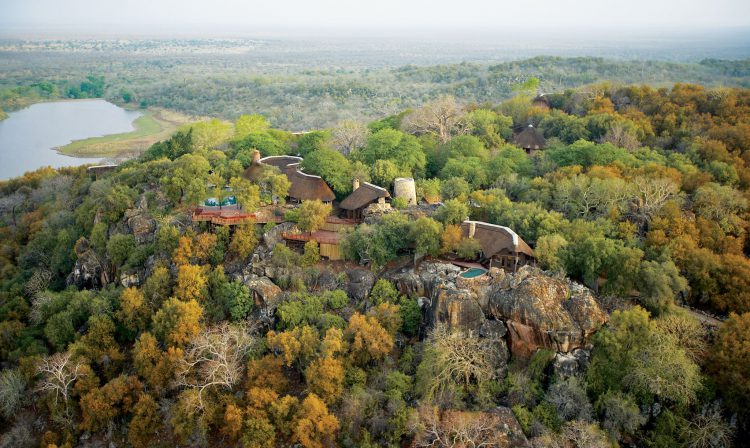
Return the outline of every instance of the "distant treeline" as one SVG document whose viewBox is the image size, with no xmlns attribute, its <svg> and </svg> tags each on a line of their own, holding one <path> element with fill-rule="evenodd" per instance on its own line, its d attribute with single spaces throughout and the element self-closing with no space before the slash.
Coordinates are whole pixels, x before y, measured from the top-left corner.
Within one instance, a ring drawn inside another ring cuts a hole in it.
<svg viewBox="0 0 750 448">
<path fill-rule="evenodd" d="M 642 83 L 659 87 L 685 82 L 711 86 L 750 87 L 750 60 L 704 60 L 698 63 L 683 63 L 652 61 L 624 61 L 590 57 L 540 57 L 497 64 L 462 63 L 458 64 L 345 69 L 334 60 L 310 56 L 308 63 L 272 63 L 272 59 L 255 60 L 249 55 L 230 55 L 132 56 L 117 54 L 80 55 L 76 53 L 56 54 L 40 52 L 6 53 L 6 68 L 0 75 L 0 110 L 14 110 L 34 102 L 60 98 L 104 97 L 109 100 L 143 107 L 159 106 L 191 114 L 230 119 L 249 113 L 259 113 L 267 117 L 274 126 L 294 131 L 330 127 L 345 119 L 366 121 L 419 105 L 445 94 L 451 95 L 466 103 L 495 103 L 511 97 L 514 86 L 532 77 L 540 79 L 540 92 L 550 93 L 607 80 L 612 83 Z"/>
</svg>

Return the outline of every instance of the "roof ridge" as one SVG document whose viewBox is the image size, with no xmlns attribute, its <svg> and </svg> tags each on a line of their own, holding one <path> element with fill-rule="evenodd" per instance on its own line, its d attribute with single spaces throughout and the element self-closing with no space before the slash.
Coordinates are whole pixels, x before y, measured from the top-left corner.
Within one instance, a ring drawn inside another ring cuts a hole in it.
<svg viewBox="0 0 750 448">
<path fill-rule="evenodd" d="M 362 184 L 366 186 L 368 186 L 387 193 L 387 190 L 384 188 L 377 185 L 373 184 L 369 182 L 363 182 Z M 361 189 L 361 186 L 360 187 Z"/>
</svg>

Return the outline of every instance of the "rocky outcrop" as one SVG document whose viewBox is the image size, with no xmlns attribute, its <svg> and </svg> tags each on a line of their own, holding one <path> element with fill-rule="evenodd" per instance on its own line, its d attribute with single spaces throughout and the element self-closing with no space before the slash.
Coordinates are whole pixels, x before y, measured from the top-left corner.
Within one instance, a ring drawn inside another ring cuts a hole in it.
<svg viewBox="0 0 750 448">
<path fill-rule="evenodd" d="M 80 289 L 99 289 L 106 285 L 110 282 L 109 272 L 110 272 L 109 264 L 106 259 L 102 259 L 93 249 L 85 238 L 81 238 L 75 245 L 75 250 L 77 258 L 73 269 L 66 279 L 67 286 L 73 285 Z"/>
<path fill-rule="evenodd" d="M 404 268 L 398 271 L 388 273 L 383 277 L 394 283 L 400 293 L 410 297 L 430 297 L 438 285 L 455 285 L 458 275 L 462 271 L 459 267 L 451 264 L 435 262 L 426 262 L 421 264 L 417 270 L 409 268 Z"/>
<path fill-rule="evenodd" d="M 347 294 L 352 298 L 360 301 L 367 299 L 376 279 L 374 273 L 367 269 L 351 269 L 345 272 L 348 278 L 347 289 Z"/>
<path fill-rule="evenodd" d="M 246 285 L 253 295 L 256 307 L 260 310 L 261 317 L 272 317 L 278 305 L 283 299 L 283 291 L 267 277 L 252 277 L 243 280 L 243 283 Z"/>
<path fill-rule="evenodd" d="M 477 331 L 484 324 L 486 319 L 484 312 L 474 294 L 470 291 L 465 289 L 458 289 L 441 285 L 433 292 L 434 304 L 434 308 L 433 315 L 436 322 L 443 322 L 448 324 L 449 328 L 460 331 Z"/>
<path fill-rule="evenodd" d="M 447 323 L 450 328 L 461 331 L 476 331 L 504 336 L 508 336 L 511 351 L 516 355 L 527 356 L 542 347 L 558 352 L 566 353 L 585 345 L 589 337 L 606 322 L 606 315 L 587 288 L 567 280 L 550 276 L 538 269 L 530 266 L 522 267 L 514 274 L 494 269 L 486 275 L 468 279 L 459 276 L 462 268 L 449 264 L 436 262 L 424 262 L 416 269 L 404 269 L 386 274 L 385 278 L 393 282 L 402 294 L 424 298 L 420 301 L 426 304 L 428 323 L 433 325 L 438 322 Z"/>
<path fill-rule="evenodd" d="M 125 220 L 128 227 L 135 237 L 136 243 L 141 244 L 147 244 L 154 241 L 154 236 L 157 226 L 156 222 L 149 213 L 147 207 L 147 201 L 144 194 L 140 199 L 137 208 L 125 210 Z"/>
<path fill-rule="evenodd" d="M 505 322 L 509 332 L 511 351 L 520 354 L 530 354 L 542 347 L 565 353 L 584 345 L 590 336 L 606 322 L 606 314 L 599 306 L 590 291 L 584 287 L 566 280 L 547 276 L 540 270 L 526 265 L 514 275 L 508 275 L 492 288 L 488 296 L 488 314 Z"/>
<path fill-rule="evenodd" d="M 591 353 L 591 347 L 589 347 L 576 349 L 569 353 L 557 353 L 553 361 L 552 366 L 556 376 L 562 379 L 580 375 L 587 370 L 590 361 Z"/>
<path fill-rule="evenodd" d="M 272 250 L 278 244 L 283 243 L 282 234 L 286 232 L 291 232 L 296 226 L 296 224 L 291 222 L 285 222 L 275 226 L 271 229 L 263 234 L 263 242 L 267 250 Z"/>
<path fill-rule="evenodd" d="M 138 273 L 132 272 L 129 272 L 120 274 L 120 283 L 123 287 L 127 288 L 132 287 L 136 287 L 140 285 L 140 278 Z"/>
</svg>

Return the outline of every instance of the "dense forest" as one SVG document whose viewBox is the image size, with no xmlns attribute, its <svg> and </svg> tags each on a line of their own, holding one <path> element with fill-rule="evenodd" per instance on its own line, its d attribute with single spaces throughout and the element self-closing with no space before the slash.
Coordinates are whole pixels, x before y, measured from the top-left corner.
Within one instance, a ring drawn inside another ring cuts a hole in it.
<svg viewBox="0 0 750 448">
<path fill-rule="evenodd" d="M 291 131 L 301 131 L 334 126 L 343 120 L 368 121 L 425 103 L 442 95 L 452 95 L 462 102 L 498 103 L 513 96 L 513 86 L 533 77 L 540 79 L 542 92 L 555 92 L 604 80 L 623 84 L 642 83 L 667 87 L 677 82 L 696 83 L 707 86 L 749 87 L 750 64 L 749 60 L 649 61 L 642 58 L 610 59 L 595 57 L 537 57 L 504 62 L 491 62 L 500 52 L 485 51 L 472 57 L 471 47 L 459 48 L 463 57 L 448 58 L 438 66 L 433 59 L 422 61 L 418 50 L 408 46 L 374 50 L 367 44 L 349 43 L 331 48 L 315 42 L 301 48 L 290 43 L 202 41 L 177 41 L 133 42 L 47 42 L 42 45 L 0 45 L 0 110 L 12 111 L 34 102 L 63 98 L 103 97 L 118 104 L 140 107 L 157 106 L 197 116 L 207 116 L 233 120 L 243 114 L 259 113 L 267 117 L 274 127 Z M 436 53 L 425 48 L 425 54 Z M 410 60 L 421 60 L 415 66 Z"/>
<path fill-rule="evenodd" d="M 107 174 L 92 176 L 83 168 L 43 169 L 0 184 L 0 258 L 0 409 L 3 446 L 153 446 L 454 447 L 484 446 L 583 447 L 746 447 L 750 431 L 750 239 L 750 90 L 682 84 L 660 89 L 638 85 L 592 84 L 534 98 L 541 84 L 527 75 L 537 70 L 556 74 L 540 81 L 546 91 L 557 75 L 574 69 L 560 84 L 589 81 L 580 61 L 540 59 L 482 68 L 470 65 L 400 69 L 374 74 L 416 86 L 398 105 L 422 100 L 422 83 L 452 94 L 365 124 L 354 120 L 300 135 L 273 128 L 261 115 L 241 115 L 232 123 L 216 120 L 196 123 Z M 304 172 L 321 175 L 340 200 L 351 194 L 354 177 L 391 190 L 396 177 L 415 177 L 419 205 L 393 199 L 392 212 L 372 217 L 342 237 L 343 262 L 324 260 L 314 240 L 298 250 L 279 242 L 279 228 L 319 229 L 332 207 L 315 200 L 287 206 L 280 223 L 215 226 L 190 221 L 192 208 L 206 198 L 223 196 L 228 184 L 244 210 L 253 210 L 287 194 L 289 182 L 274 169 L 251 181 L 242 176 L 257 149 L 263 155 L 302 155 Z M 433 311 L 444 299 L 468 308 L 477 291 L 449 289 L 427 298 L 413 286 L 420 277 L 446 281 L 444 259 L 477 260 L 480 248 L 457 227 L 467 218 L 510 227 L 534 249 L 539 267 L 489 275 L 490 305 L 555 293 L 562 296 L 548 316 L 593 323 L 585 344 L 570 353 L 540 342 L 525 352 L 515 345 L 513 319 L 531 319 L 534 308 L 491 310 L 498 319 L 481 317 L 480 329 Z M 137 101 L 174 101 L 173 108 L 230 116 L 240 112 L 239 82 L 209 78 L 202 86 L 187 78 L 154 93 L 147 84 L 131 87 Z M 546 147 L 530 154 L 512 143 L 514 135 L 530 124 L 545 136 Z M 738 64 L 708 60 L 691 68 L 741 77 Z M 276 82 L 254 84 L 279 103 L 289 101 Z M 478 91 L 505 101 L 468 102 Z M 342 115 L 370 95 L 363 86 L 360 102 L 343 101 Z M 122 84 L 107 78 L 104 92 L 118 92 Z M 316 102 L 315 86 L 297 94 Z M 576 357 L 574 369 L 565 369 L 561 360 Z M 597 74 L 605 62 L 589 60 Z M 271 112 L 273 124 L 289 123 Z M 499 79 L 514 81 L 506 91 Z"/>
</svg>

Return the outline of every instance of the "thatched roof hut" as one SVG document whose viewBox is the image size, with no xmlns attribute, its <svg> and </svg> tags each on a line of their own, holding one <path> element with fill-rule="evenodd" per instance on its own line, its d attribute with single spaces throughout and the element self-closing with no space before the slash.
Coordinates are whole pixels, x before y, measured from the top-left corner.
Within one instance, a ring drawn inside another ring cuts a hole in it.
<svg viewBox="0 0 750 448">
<path fill-rule="evenodd" d="M 513 267 L 520 264 L 524 264 L 536 258 L 534 252 L 528 244 L 517 234 L 510 228 L 485 222 L 468 220 L 461 223 L 462 236 L 465 238 L 472 238 L 479 241 L 482 252 L 484 258 L 489 259 L 495 258 L 500 261 L 503 267 Z"/>
<path fill-rule="evenodd" d="M 278 168 L 282 173 L 286 175 L 291 184 L 288 195 L 292 199 L 297 201 L 312 200 L 318 199 L 324 202 L 332 202 L 335 198 L 335 194 L 321 177 L 304 173 L 300 169 L 299 164 L 303 160 L 301 157 L 285 155 L 275 156 L 269 156 L 264 158 L 260 158 L 260 154 L 257 150 L 253 152 L 253 159 L 251 165 L 244 172 L 244 177 L 250 180 L 257 181 L 262 175 L 264 171 L 273 167 Z"/>
<path fill-rule="evenodd" d="M 299 163 L 294 163 L 286 166 L 282 171 L 287 177 L 291 184 L 288 195 L 292 199 L 300 202 L 307 200 L 319 200 L 325 202 L 332 202 L 335 198 L 335 194 L 323 179 L 319 176 L 307 174 L 302 172 L 299 167 Z"/>
<path fill-rule="evenodd" d="M 261 159 L 259 161 L 264 164 L 274 166 L 282 170 L 289 165 L 301 163 L 303 161 L 302 157 L 286 155 L 281 155 L 277 156 L 268 156 Z"/>
<path fill-rule="evenodd" d="M 529 152 L 544 148 L 545 142 L 544 135 L 530 124 L 522 131 L 514 136 L 514 141 L 515 145 Z"/>
<path fill-rule="evenodd" d="M 389 198 L 390 195 L 386 189 L 370 183 L 365 182 L 360 185 L 358 181 L 354 181 L 354 185 L 355 187 L 350 195 L 341 202 L 340 208 L 346 210 L 354 210 L 366 207 L 370 204 L 377 201 L 381 198 Z"/>
<path fill-rule="evenodd" d="M 535 97 L 532 101 L 532 106 L 537 107 L 539 107 L 549 109 L 550 107 L 550 103 L 549 99 L 546 95 L 542 94 Z"/>
</svg>

